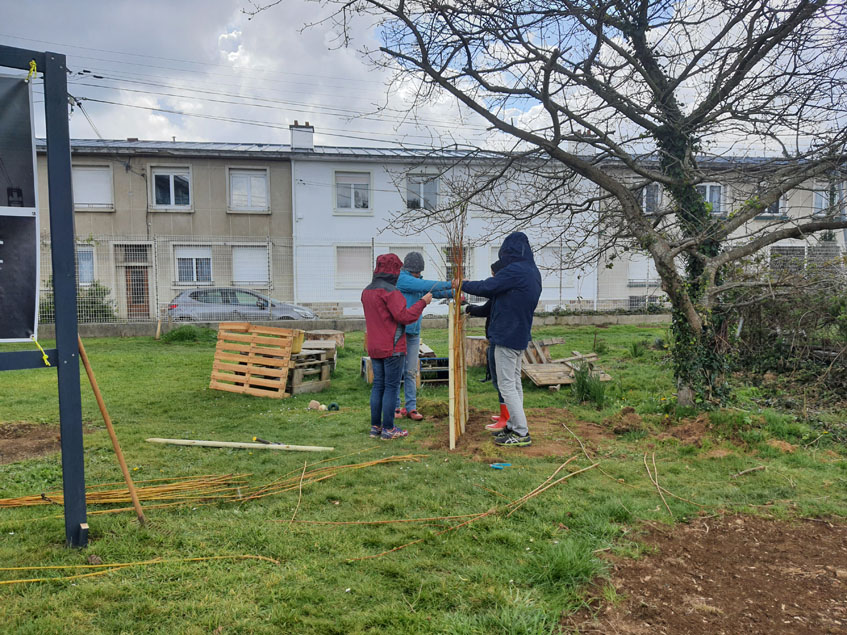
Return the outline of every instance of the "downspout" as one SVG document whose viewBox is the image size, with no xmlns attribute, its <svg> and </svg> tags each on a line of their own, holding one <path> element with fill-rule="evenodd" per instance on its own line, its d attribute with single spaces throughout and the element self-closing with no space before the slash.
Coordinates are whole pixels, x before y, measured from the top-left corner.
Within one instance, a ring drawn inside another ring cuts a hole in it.
<svg viewBox="0 0 847 635">
<path fill-rule="evenodd" d="M 298 282 L 298 269 L 297 246 L 297 203 L 296 190 L 297 192 L 295 171 L 296 165 L 294 158 L 290 159 L 291 179 L 291 191 L 292 213 L 292 249 L 293 297 L 293 301 L 296 305 L 299 301 Z"/>
</svg>

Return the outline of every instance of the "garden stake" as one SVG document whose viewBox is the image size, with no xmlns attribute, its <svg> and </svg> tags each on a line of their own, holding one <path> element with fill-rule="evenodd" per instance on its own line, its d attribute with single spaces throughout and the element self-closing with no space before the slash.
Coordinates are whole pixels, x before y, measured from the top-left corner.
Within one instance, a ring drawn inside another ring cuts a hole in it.
<svg viewBox="0 0 847 635">
<path fill-rule="evenodd" d="M 78 335 L 78 340 L 79 352 L 97 402 L 103 418 L 121 469 L 134 506 L 139 523 L 144 524 L 146 520 L 139 501 L 128 469 L 109 415 L 107 410 L 85 350 L 83 343 Z"/>
</svg>

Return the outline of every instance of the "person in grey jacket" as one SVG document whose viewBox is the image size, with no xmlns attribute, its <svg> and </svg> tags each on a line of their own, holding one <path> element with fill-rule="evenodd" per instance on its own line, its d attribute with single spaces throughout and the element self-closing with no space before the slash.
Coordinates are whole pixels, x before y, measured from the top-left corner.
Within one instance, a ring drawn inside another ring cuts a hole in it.
<svg viewBox="0 0 847 635">
<path fill-rule="evenodd" d="M 409 308 L 424 295 L 431 292 L 434 298 L 452 298 L 451 282 L 424 280 L 421 275 L 425 265 L 422 253 L 411 251 L 406 256 L 396 286 L 406 299 Z M 416 398 L 416 377 L 419 366 L 419 358 L 421 317 L 415 322 L 405 326 L 406 343 L 406 354 L 403 381 L 403 389 L 405 400 L 405 407 L 398 390 L 395 412 L 395 418 L 407 417 L 416 421 L 422 420 L 423 416 L 417 411 Z"/>
</svg>

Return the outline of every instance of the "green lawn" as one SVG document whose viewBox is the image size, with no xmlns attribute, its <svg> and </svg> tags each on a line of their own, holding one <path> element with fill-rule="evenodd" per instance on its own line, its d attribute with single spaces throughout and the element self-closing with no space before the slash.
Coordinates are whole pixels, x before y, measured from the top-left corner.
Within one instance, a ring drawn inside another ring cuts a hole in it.
<svg viewBox="0 0 847 635">
<path fill-rule="evenodd" d="M 638 558 L 640 522 L 672 522 L 645 470 L 642 456 L 654 453 L 664 487 L 688 502 L 665 495 L 676 520 L 733 510 L 780 515 L 847 516 L 847 463 L 843 446 L 791 414 L 757 409 L 754 390 L 742 390 L 734 407 L 709 414 L 713 432 L 699 448 L 655 436 L 679 417 L 672 400 L 673 386 L 665 351 L 649 348 L 641 357 L 631 357 L 631 342 L 667 337 L 663 328 L 611 327 L 606 329 L 551 327 L 537 330 L 536 337 L 564 336 L 568 343 L 553 348 L 554 357 L 590 351 L 599 338 L 602 365 L 612 376 L 604 409 L 576 402 L 569 389 L 556 394 L 525 384 L 526 407 L 563 407 L 584 421 L 601 423 L 627 405 L 642 416 L 644 428 L 611 439 L 599 448 L 600 467 L 577 476 L 535 498 L 510 517 L 499 513 L 452 532 L 434 536 L 444 525 L 288 525 L 298 501 L 297 490 L 244 504 L 224 504 L 149 511 L 147 527 L 139 527 L 132 513 L 90 516 L 90 547 L 83 552 L 65 549 L 63 523 L 55 506 L 0 510 L 0 563 L 7 567 L 85 563 L 94 554 L 105 563 L 253 553 L 278 560 L 280 565 L 255 560 L 176 563 L 139 567 L 72 581 L 0 586 L 0 621 L 3 632 L 317 633 L 550 633 L 562 615 L 598 598 L 615 596 L 603 581 L 604 566 L 599 549 Z M 167 344 L 144 338 L 88 340 L 85 344 L 134 477 L 138 480 L 218 473 L 251 473 L 250 482 L 265 483 L 314 461 L 368 449 L 342 462 L 360 462 L 398 454 L 428 453 L 424 461 L 370 467 L 304 487 L 297 519 L 343 521 L 445 516 L 485 511 L 506 502 L 490 490 L 516 499 L 544 481 L 567 457 L 580 453 L 571 470 L 589 466 L 576 443 L 565 456 L 530 459 L 514 448 L 513 467 L 501 472 L 457 454 L 423 450 L 417 441 L 434 433 L 430 422 L 409 423 L 410 438 L 388 443 L 368 439 L 368 388 L 358 375 L 363 334 L 351 333 L 341 354 L 331 389 L 317 396 L 324 403 L 338 401 L 342 411 L 326 416 L 305 410 L 312 394 L 279 401 L 208 390 L 213 343 Z M 49 369 L 0 373 L 0 421 L 58 422 L 55 373 Z M 0 499 L 62 489 L 58 455 L 0 466 Z M 83 419 L 97 431 L 85 436 L 88 485 L 120 480 L 120 473 L 91 391 L 83 385 Z M 148 444 L 143 439 L 153 436 L 241 441 L 257 436 L 291 444 L 335 446 L 336 452 L 323 454 L 176 447 Z M 482 368 L 469 374 L 469 405 L 482 409 L 497 404 L 490 385 L 480 383 Z M 73 571 L 3 571 L 0 580 L 69 574 Z M 424 331 L 423 340 L 441 354 L 446 354 L 446 331 Z M 377 559 L 348 562 L 422 538 L 423 542 Z M 447 400 L 447 388 L 424 388 L 420 397 L 429 403 Z M 769 468 L 733 480 L 730 475 L 760 464 Z M 777 438 L 797 448 L 789 454 L 767 443 Z"/>
</svg>

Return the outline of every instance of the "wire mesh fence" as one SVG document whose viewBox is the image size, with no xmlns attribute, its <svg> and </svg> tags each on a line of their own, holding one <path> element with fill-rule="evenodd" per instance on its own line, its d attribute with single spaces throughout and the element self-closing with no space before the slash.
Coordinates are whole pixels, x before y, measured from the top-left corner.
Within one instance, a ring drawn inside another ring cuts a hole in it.
<svg viewBox="0 0 847 635">
<path fill-rule="evenodd" d="M 401 259 L 412 250 L 424 254 L 426 280 L 446 280 L 451 275 L 446 246 L 380 242 L 296 244 L 288 237 L 155 236 L 90 236 L 76 243 L 79 322 L 85 323 L 168 321 L 213 322 L 231 320 L 251 321 L 355 317 L 362 317 L 361 290 L 370 282 L 376 256 L 395 252 Z M 542 295 L 537 308 L 538 312 L 623 311 L 644 312 L 668 307 L 654 268 L 642 258 L 634 258 L 614 268 L 572 269 L 561 254 L 540 250 L 535 257 L 542 271 Z M 463 258 L 464 279 L 478 279 L 490 276 L 490 265 L 497 257 L 497 245 L 470 246 Z M 51 278 L 44 277 L 41 284 L 39 322 L 51 323 L 55 315 Z M 794 267 L 800 260 L 802 246 L 789 253 L 783 248 L 775 248 L 775 268 L 790 255 Z M 41 246 L 41 272 L 51 272 L 49 238 L 44 237 Z M 436 299 L 425 313 L 447 315 L 447 300 Z M 803 258 L 815 260 L 820 250 L 805 248 Z M 470 297 L 471 302 L 481 302 L 486 299 Z"/>
</svg>

